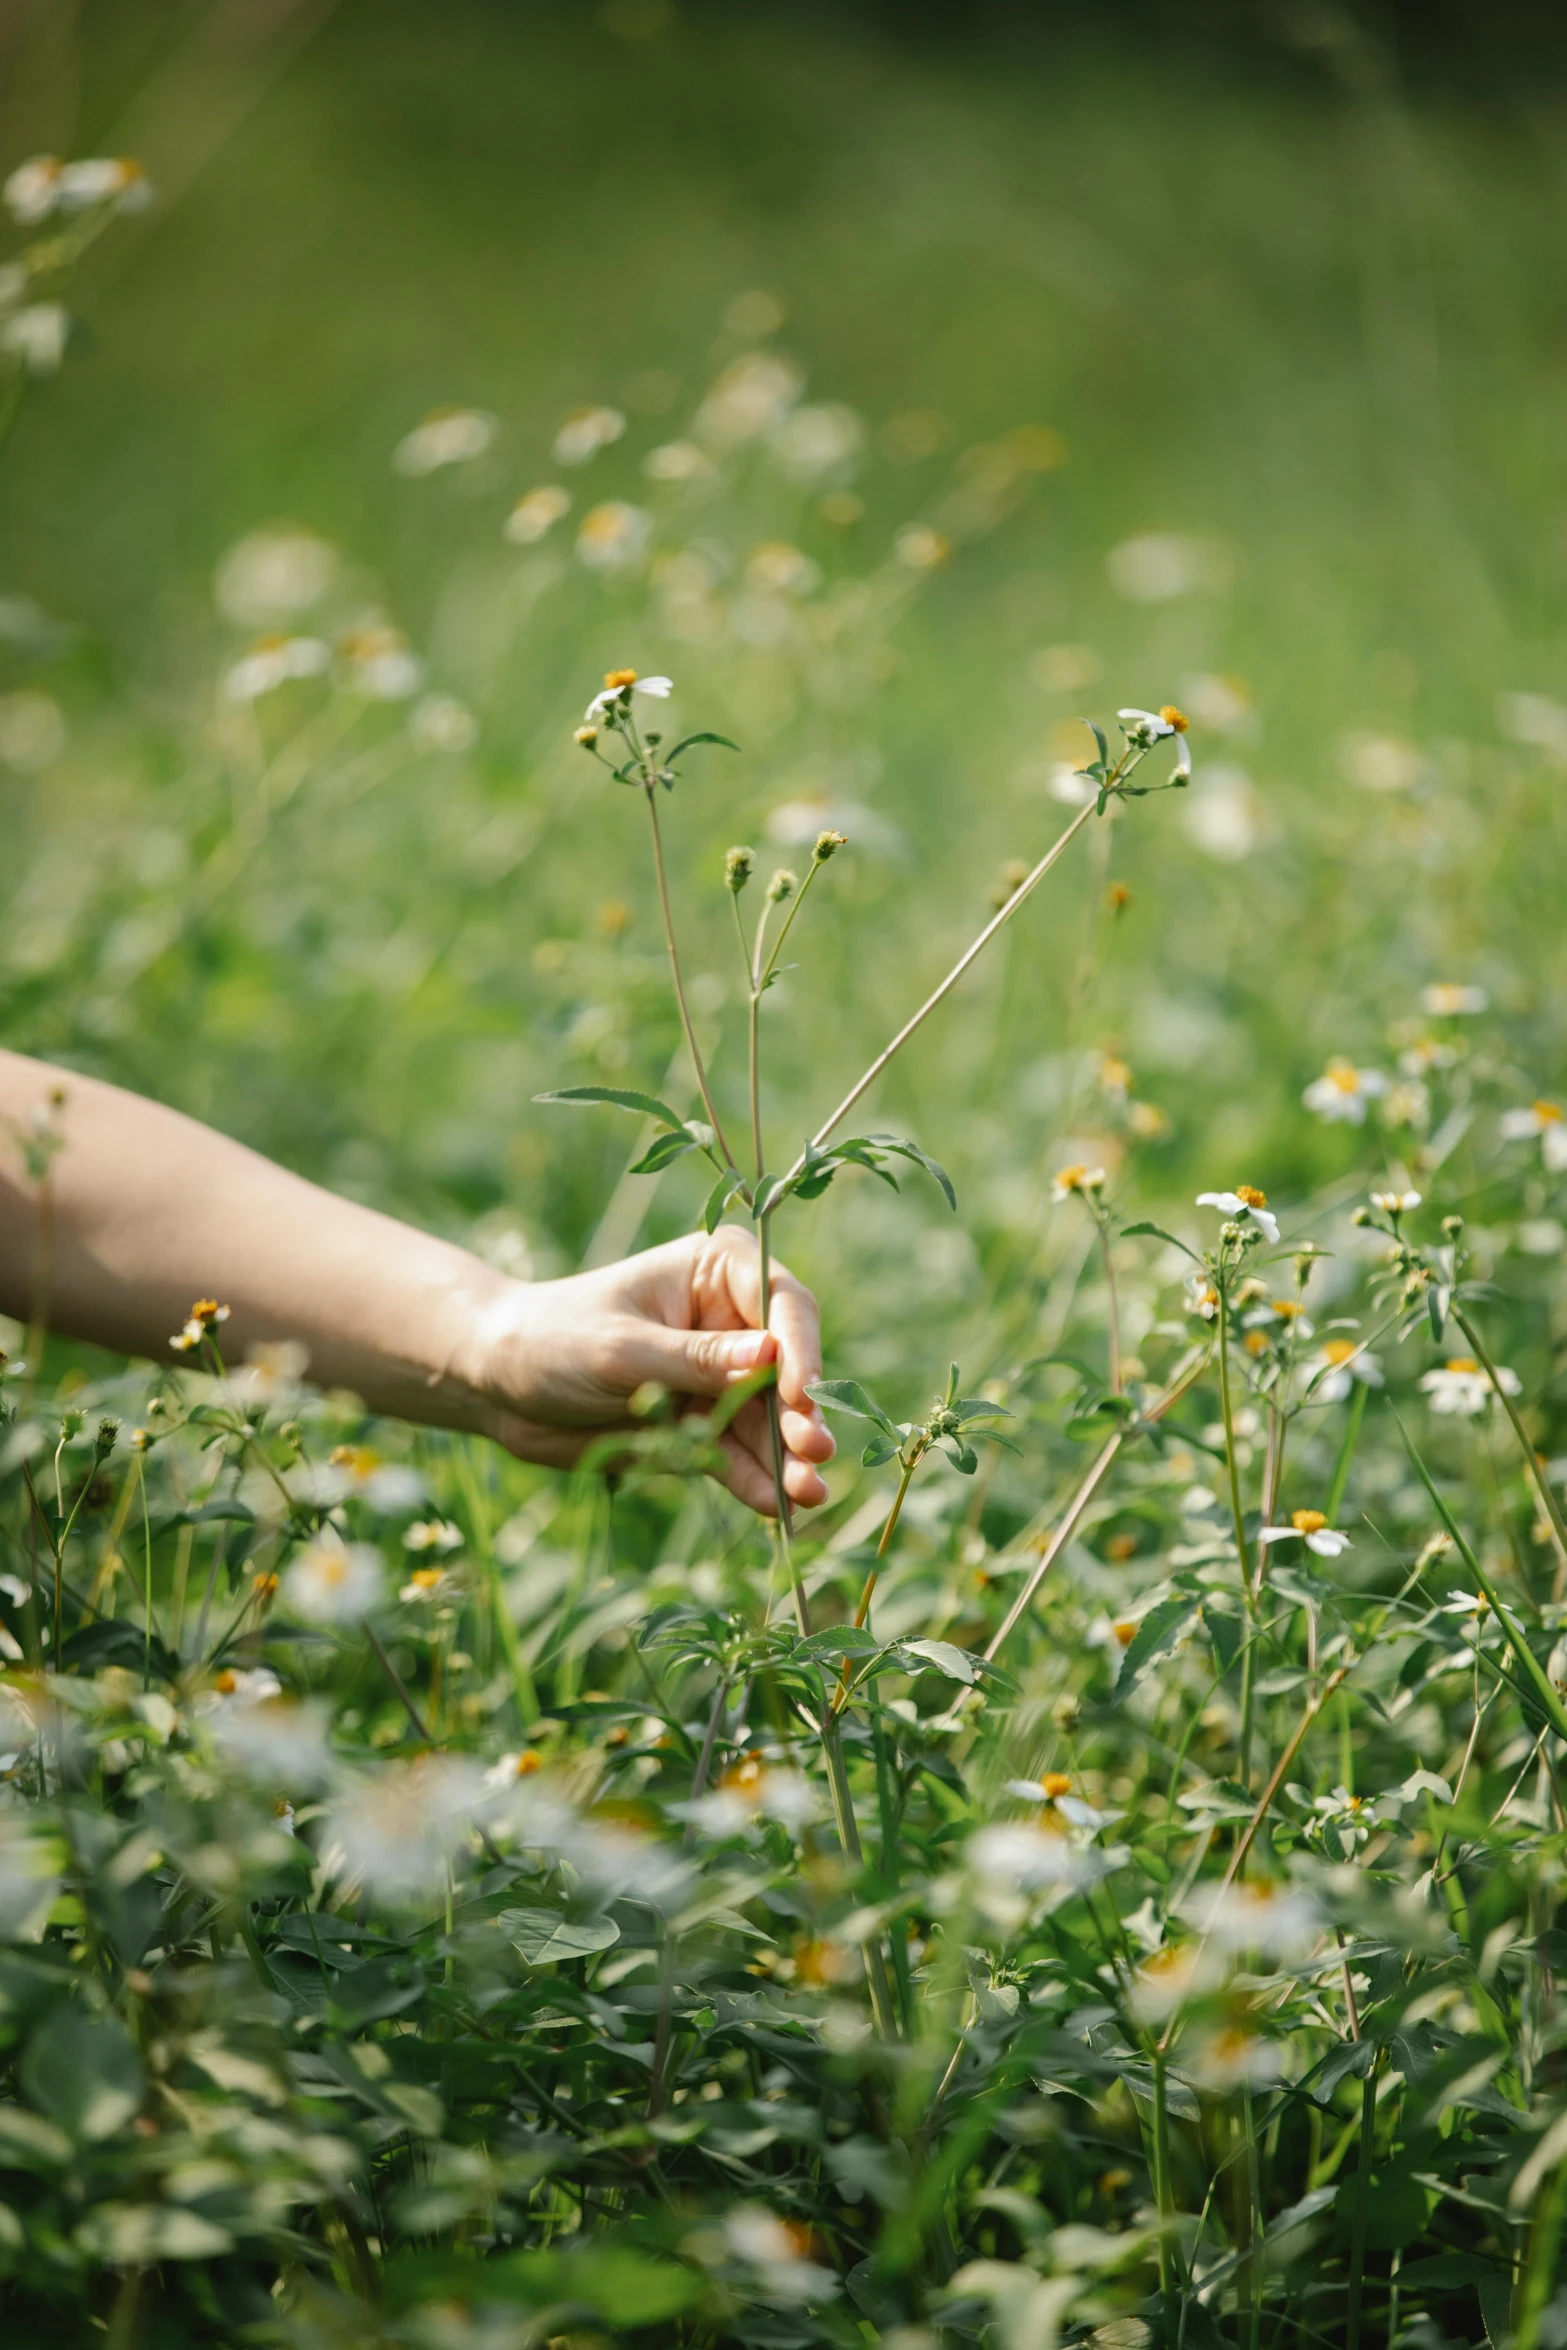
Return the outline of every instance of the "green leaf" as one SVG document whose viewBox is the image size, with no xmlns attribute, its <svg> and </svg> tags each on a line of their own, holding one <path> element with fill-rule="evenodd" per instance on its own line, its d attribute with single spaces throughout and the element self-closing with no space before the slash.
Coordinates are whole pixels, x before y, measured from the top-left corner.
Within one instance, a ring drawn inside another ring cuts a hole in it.
<svg viewBox="0 0 1567 2350">
<path fill-rule="evenodd" d="M 878 1467 L 898 1456 L 900 1449 L 897 1439 L 891 1436 L 877 1435 L 868 1442 L 861 1455 L 861 1464 L 868 1467 Z"/>
<path fill-rule="evenodd" d="M 1173 1649 L 1181 1635 L 1196 1621 L 1198 1611 L 1189 1599 L 1172 1597 L 1155 1605 L 1141 1620 L 1133 1637 L 1124 1653 L 1115 1691 L 1116 1702 L 1122 1702 L 1131 1692 L 1141 1672 Z"/>
<path fill-rule="evenodd" d="M 1124 1226 L 1122 1230 L 1122 1237 L 1146 1236 L 1158 1237 L 1180 1250 L 1194 1262 L 1201 1263 L 1201 1258 L 1189 1246 L 1161 1227 L 1151 1222 L 1143 1221 Z"/>
<path fill-rule="evenodd" d="M 521 1907 L 500 1912 L 498 1923 L 505 1936 L 531 1965 L 552 1964 L 597 1953 L 614 1945 L 620 1938 L 620 1928 L 612 1918 L 573 1920 L 541 1907 Z"/>
<path fill-rule="evenodd" d="M 731 1167 L 724 1170 L 708 1196 L 703 1212 L 703 1228 L 710 1233 L 714 1231 L 731 1199 L 745 1189 L 745 1179 L 739 1170 Z"/>
<path fill-rule="evenodd" d="M 862 1657 L 878 1652 L 883 1645 L 867 1630 L 851 1625 L 842 1625 L 824 1630 L 798 1642 L 792 1653 L 795 1661 L 822 1662 L 837 1662 L 846 1657 Z"/>
<path fill-rule="evenodd" d="M 957 1202 L 954 1188 L 948 1175 L 941 1165 L 915 1143 L 906 1139 L 888 1135 L 872 1135 L 863 1139 L 874 1149 L 889 1151 L 921 1166 L 936 1182 L 951 1209 L 956 1212 Z"/>
<path fill-rule="evenodd" d="M 1109 764 L 1109 756 L 1107 739 L 1102 729 L 1093 721 L 1084 719 L 1080 722 L 1085 724 L 1094 736 L 1098 750 L 1100 764 L 1107 768 Z"/>
<path fill-rule="evenodd" d="M 813 1400 L 829 1408 L 842 1411 L 873 1422 L 886 1434 L 896 1436 L 895 1425 L 885 1411 L 856 1380 L 822 1380 L 808 1384 L 806 1392 Z"/>
<path fill-rule="evenodd" d="M 738 754 L 741 750 L 741 746 L 720 734 L 710 731 L 699 731 L 682 738 L 665 756 L 664 764 L 670 765 L 688 749 L 699 744 L 712 744 L 727 748 Z"/>
<path fill-rule="evenodd" d="M 78 2140 L 99 2141 L 119 2134 L 136 2110 L 146 2089 L 141 2062 L 127 2034 L 116 2021 L 86 2018 L 74 2009 L 61 2007 L 31 2036 L 22 2063 L 22 2080 L 32 2100 Z"/>
<path fill-rule="evenodd" d="M 668 1130 L 661 1132 L 646 1151 L 628 1170 L 632 1174 L 656 1174 L 681 1157 L 706 1146 L 687 1129 L 679 1132 Z"/>
<path fill-rule="evenodd" d="M 902 1641 L 898 1644 L 901 1651 L 919 1659 L 926 1665 L 952 1680 L 972 1687 L 977 1677 L 977 1660 L 967 1651 L 948 1641 L 922 1638 Z"/>
<path fill-rule="evenodd" d="M 574 1106 L 611 1105 L 639 1115 L 657 1119 L 670 1128 L 685 1134 L 687 1124 L 680 1114 L 659 1098 L 639 1091 L 596 1086 L 549 1090 L 533 1097 L 535 1103 Z"/>
</svg>

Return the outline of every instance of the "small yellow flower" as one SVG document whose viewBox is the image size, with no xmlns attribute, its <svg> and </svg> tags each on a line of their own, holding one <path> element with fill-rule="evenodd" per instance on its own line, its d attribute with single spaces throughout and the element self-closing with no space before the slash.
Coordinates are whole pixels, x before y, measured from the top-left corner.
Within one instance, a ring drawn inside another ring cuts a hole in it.
<svg viewBox="0 0 1567 2350">
<path fill-rule="evenodd" d="M 620 668 L 605 673 L 605 689 L 614 692 L 632 686 L 637 682 L 638 674 L 633 668 Z"/>
<path fill-rule="evenodd" d="M 1477 1375 L 1481 1369 L 1477 1359 L 1466 1356 L 1448 1358 L 1445 1368 L 1450 1374 Z"/>
<path fill-rule="evenodd" d="M 1162 705 L 1159 710 L 1158 715 L 1165 725 L 1179 735 L 1188 732 L 1189 721 L 1185 714 L 1175 705 Z"/>
<path fill-rule="evenodd" d="M 1255 1187 L 1244 1184 L 1236 1185 L 1236 1197 L 1248 1208 L 1265 1208 L 1267 1204 L 1267 1196 L 1265 1192 Z"/>
<path fill-rule="evenodd" d="M 1300 1509 L 1292 1512 L 1291 1523 L 1296 1532 L 1305 1535 L 1320 1532 L 1328 1523 L 1326 1515 L 1321 1511 L 1310 1509 Z"/>
<path fill-rule="evenodd" d="M 1058 1772 L 1044 1774 L 1042 1783 L 1046 1796 L 1053 1800 L 1071 1791 L 1072 1781 L 1069 1774 Z"/>
<path fill-rule="evenodd" d="M 1058 1202 L 1073 1194 L 1096 1194 L 1103 1189 L 1106 1179 L 1106 1170 L 1081 1163 L 1075 1163 L 1057 1171 L 1053 1179 L 1052 1198 Z"/>
<path fill-rule="evenodd" d="M 1358 1341 L 1341 1338 L 1331 1338 L 1324 1341 L 1322 1352 L 1331 1367 L 1340 1368 L 1351 1361 L 1361 1350 Z"/>
<path fill-rule="evenodd" d="M 1130 1645 L 1139 1628 L 1136 1619 L 1123 1619 L 1115 1622 L 1113 1628 L 1114 1637 L 1121 1647 L 1125 1648 Z"/>
<path fill-rule="evenodd" d="M 420 1568 L 412 1571 L 409 1581 L 421 1590 L 432 1590 L 438 1587 L 444 1579 L 444 1570 L 439 1568 Z"/>
</svg>

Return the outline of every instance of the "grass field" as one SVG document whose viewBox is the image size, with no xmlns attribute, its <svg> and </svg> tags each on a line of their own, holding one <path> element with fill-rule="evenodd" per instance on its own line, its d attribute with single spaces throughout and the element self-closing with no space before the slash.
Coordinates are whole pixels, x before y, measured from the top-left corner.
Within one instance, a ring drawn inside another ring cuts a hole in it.
<svg viewBox="0 0 1567 2350">
<path fill-rule="evenodd" d="M 744 1127 L 744 1005 L 723 862 L 734 843 L 803 870 L 823 826 L 844 832 L 762 1009 L 770 1161 L 782 1165 L 1080 806 L 1092 721 L 1173 702 L 1190 717 L 1191 788 L 1109 806 L 881 1083 L 868 1109 L 951 1170 L 959 1213 L 914 1173 L 897 1197 L 856 1169 L 776 1237 L 823 1298 L 829 1373 L 867 1380 L 924 1462 L 948 1361 L 1016 1414 L 1020 1455 L 916 1484 L 866 1632 L 841 1640 L 887 1494 L 847 1442 L 805 1564 L 821 1647 L 780 1628 L 776 1563 L 715 1498 L 651 1469 L 614 1496 L 285 1393 L 235 1421 L 219 1384 L 158 1373 L 171 1435 L 135 1451 L 148 1380 L 66 1348 L 0 1431 L 6 1703 L 21 1710 L 0 1818 L 0 2142 L 29 2174 L 0 2223 L 20 2308 L 138 2342 L 517 2346 L 655 2328 L 659 2342 L 1189 2345 L 1561 2343 L 1564 1640 L 1561 786 L 1567 769 L 1562 97 L 1548 82 L 1417 71 L 1330 11 L 1270 43 L 988 19 L 964 36 L 833 11 L 383 4 L 215 16 L 149 3 L 0 20 L 0 167 L 38 151 L 139 153 L 161 197 L 105 230 L 72 284 L 64 364 L 22 384 L 0 316 L 0 392 L 25 391 L 0 460 L 0 1041 L 156 1093 L 340 1188 L 546 1276 L 690 1227 L 713 1170 L 628 1178 L 631 1124 L 536 1103 L 549 1087 L 633 1087 L 692 1109 L 639 806 L 571 737 L 607 670 L 672 674 L 679 730 L 716 729 L 665 805 L 677 915 L 723 1116 Z M 461 1544 L 439 1607 L 381 1594 L 378 1645 L 311 1609 L 311 1563 L 345 1531 L 407 1572 L 414 1490 Z M 1260 1222 L 1234 1198 L 1222 1241 L 1194 1194 L 1251 1184 L 1324 1261 L 1250 1287 Z M 1080 1480 L 1132 1408 L 1105 1384 L 1113 1310 L 1142 1420 L 1104 1491 Z M 232 1727 L 233 1673 L 282 1676 L 277 1746 Z M 975 1662 L 1039 1559 L 1060 1555 L 997 1680 Z M 1116 1219 L 1161 1227 L 1107 1242 L 1070 1163 L 1104 1168 Z"/>
</svg>

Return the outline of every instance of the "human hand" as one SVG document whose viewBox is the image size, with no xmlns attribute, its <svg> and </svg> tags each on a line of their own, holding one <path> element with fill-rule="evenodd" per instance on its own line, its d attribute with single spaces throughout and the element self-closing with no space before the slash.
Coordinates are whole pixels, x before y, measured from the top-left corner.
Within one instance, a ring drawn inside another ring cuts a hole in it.
<svg viewBox="0 0 1567 2350">
<path fill-rule="evenodd" d="M 488 1401 L 487 1429 L 514 1454 L 549 1466 L 570 1466 L 597 1436 L 633 1425 L 627 1404 L 637 1388 L 655 1381 L 677 1396 L 715 1398 L 759 1366 L 777 1360 L 785 1490 L 793 1504 L 811 1508 L 827 1498 L 817 1465 L 833 1457 L 835 1442 L 805 1390 L 821 1370 L 817 1307 L 809 1291 L 775 1261 L 772 1267 L 769 1329 L 760 1329 L 760 1262 L 755 1237 L 740 1228 L 722 1225 L 712 1235 L 696 1234 L 591 1272 L 533 1284 L 514 1284 L 486 1317 L 477 1387 Z M 755 1511 L 773 1515 L 775 1502 L 766 1401 L 761 1395 L 746 1401 L 719 1440 L 727 1463 L 724 1483 Z"/>
</svg>

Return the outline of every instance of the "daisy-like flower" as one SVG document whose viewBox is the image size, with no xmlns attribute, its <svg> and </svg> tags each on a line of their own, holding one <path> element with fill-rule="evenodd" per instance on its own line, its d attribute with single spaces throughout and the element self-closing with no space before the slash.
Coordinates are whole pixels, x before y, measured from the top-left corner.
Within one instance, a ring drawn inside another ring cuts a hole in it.
<svg viewBox="0 0 1567 2350">
<path fill-rule="evenodd" d="M 371 1544 L 344 1544 L 321 1541 L 310 1546 L 288 1568 L 284 1589 L 289 1606 L 309 1622 L 325 1624 L 354 1622 L 360 1620 L 381 1595 L 383 1572 L 380 1554 Z"/>
<path fill-rule="evenodd" d="M 915 522 L 905 526 L 895 535 L 894 548 L 896 559 L 906 568 L 917 572 L 934 570 L 947 560 L 951 552 L 950 542 L 941 532 L 924 523 Z"/>
<path fill-rule="evenodd" d="M 666 676 L 641 677 L 634 669 L 624 668 L 606 672 L 604 689 L 592 698 L 584 715 L 584 725 L 592 725 L 607 717 L 611 712 L 630 709 L 633 694 L 641 694 L 657 699 L 667 698 L 673 692 L 673 681 Z"/>
<path fill-rule="evenodd" d="M 0 354 L 15 359 L 26 372 L 35 375 L 54 374 L 62 363 L 70 325 L 68 312 L 58 303 L 34 303 L 18 309 L 0 322 Z"/>
<path fill-rule="evenodd" d="M 1499 1122 L 1499 1131 L 1505 1140 L 1540 1139 L 1543 1163 L 1549 1172 L 1559 1173 L 1567 1169 L 1567 1112 L 1555 1102 L 1542 1098 L 1525 1107 L 1504 1112 Z"/>
<path fill-rule="evenodd" d="M 370 700 L 390 702 L 410 699 L 423 683 L 423 665 L 409 647 L 403 633 L 383 622 L 370 620 L 351 630 L 340 640 L 337 648 L 345 684 Z"/>
<path fill-rule="evenodd" d="M 170 1338 L 169 1344 L 174 1351 L 184 1353 L 193 1352 L 211 1332 L 230 1318 L 230 1308 L 212 1299 L 200 1299 L 195 1302 L 181 1331 Z"/>
<path fill-rule="evenodd" d="M 1106 1181 L 1105 1169 L 1084 1164 L 1073 1164 L 1056 1171 L 1052 1184 L 1052 1200 L 1058 1203 L 1075 1194 L 1096 1195 L 1102 1191 Z"/>
<path fill-rule="evenodd" d="M 1309 1550 L 1320 1557 L 1336 1558 L 1353 1545 L 1347 1535 L 1329 1526 L 1325 1514 L 1313 1509 L 1295 1510 L 1287 1524 L 1267 1527 L 1259 1531 L 1258 1540 L 1264 1545 L 1292 1539 L 1302 1539 Z"/>
<path fill-rule="evenodd" d="M 1280 1235 L 1277 1219 L 1267 1208 L 1266 1194 L 1255 1186 L 1241 1185 L 1232 1190 L 1223 1192 L 1206 1192 L 1198 1196 L 1195 1204 L 1211 1206 L 1231 1218 L 1247 1217 L 1255 1224 L 1270 1244 L 1277 1244 Z"/>
<path fill-rule="evenodd" d="M 559 485 L 544 485 L 527 492 L 513 507 L 504 527 L 507 539 L 516 544 L 532 544 L 542 539 L 570 508 L 570 494 Z"/>
<path fill-rule="evenodd" d="M 1044 1806 L 1069 1826 L 1090 1834 L 1096 1833 L 1121 1815 L 1101 1812 L 1072 1793 L 1072 1782 L 1069 1774 L 1053 1772 L 1038 1781 L 1022 1779 L 1006 1782 L 1004 1792 L 1020 1800 Z"/>
<path fill-rule="evenodd" d="M 1364 1123 L 1369 1101 L 1386 1093 L 1387 1081 L 1382 1072 L 1372 1069 L 1360 1069 L 1345 1059 L 1336 1057 L 1330 1060 L 1324 1073 L 1304 1089 L 1302 1100 L 1305 1106 L 1329 1122 Z"/>
<path fill-rule="evenodd" d="M 1163 705 L 1157 712 L 1131 707 L 1118 710 L 1118 717 L 1132 748 L 1146 750 L 1162 739 L 1176 738 L 1176 759 L 1173 775 L 1188 780 L 1193 772 L 1188 734 L 1189 720 L 1176 705 Z"/>
<path fill-rule="evenodd" d="M 1446 1416 L 1476 1417 L 1487 1408 L 1493 1393 L 1491 1380 L 1475 1358 L 1455 1357 L 1425 1373 L 1418 1384 L 1429 1395 L 1433 1412 Z M 1496 1372 L 1496 1383 L 1503 1393 L 1513 1397 L 1521 1391 L 1521 1384 L 1514 1372 L 1500 1365 Z"/>
<path fill-rule="evenodd" d="M 1373 1207 L 1395 1218 L 1407 1213 L 1411 1213 L 1422 1204 L 1422 1196 L 1417 1190 L 1375 1192 L 1370 1195 Z"/>
<path fill-rule="evenodd" d="M 408 1581 L 400 1588 L 398 1595 L 400 1601 L 406 1604 L 431 1604 L 440 1597 L 449 1586 L 449 1579 L 444 1569 L 437 1567 L 413 1569 Z"/>
<path fill-rule="evenodd" d="M 265 1668 L 241 1669 L 230 1668 L 219 1671 L 214 1677 L 209 1704 L 241 1709 L 280 1697 L 283 1685 L 275 1673 Z"/>
<path fill-rule="evenodd" d="M 1191 2080 L 1200 2088 L 1214 2095 L 1227 2095 L 1240 2088 L 1258 2089 L 1277 2081 L 1284 2071 L 1284 2054 L 1277 2044 L 1234 2024 L 1210 2034 L 1200 2042 L 1185 2061 Z"/>
<path fill-rule="evenodd" d="M 58 168 L 54 208 L 65 213 L 87 210 L 98 204 L 112 203 L 121 211 L 143 210 L 152 200 L 153 190 L 141 164 L 132 158 L 83 158 Z"/>
<path fill-rule="evenodd" d="M 1281 1958 L 1305 1954 L 1315 1940 L 1321 1920 L 1317 1906 L 1308 1892 L 1263 1881 L 1232 1885 L 1213 1894 L 1195 1896 L 1187 1913 L 1214 1945 L 1236 1952 L 1245 1951 Z"/>
<path fill-rule="evenodd" d="M 593 507 L 583 519 L 576 541 L 577 558 L 588 568 L 613 574 L 634 570 L 646 556 L 652 533 L 652 520 L 646 511 L 624 501 L 610 500 Z"/>
<path fill-rule="evenodd" d="M 1376 1358 L 1357 1341 L 1342 1337 L 1331 1337 L 1325 1340 L 1318 1354 L 1305 1363 L 1306 1392 L 1312 1401 L 1335 1404 L 1347 1398 L 1356 1380 L 1372 1388 L 1384 1385 L 1384 1375 Z"/>
<path fill-rule="evenodd" d="M 448 1554 L 461 1548 L 464 1538 L 461 1529 L 449 1520 L 420 1520 L 411 1524 L 404 1530 L 403 1543 L 406 1549 L 416 1552 L 433 1551 Z"/>
<path fill-rule="evenodd" d="M 396 470 L 409 478 L 421 478 L 448 466 L 477 460 L 487 452 L 494 438 L 495 419 L 483 411 L 450 406 L 432 412 L 398 444 L 392 460 Z"/>
<path fill-rule="evenodd" d="M 626 430 L 626 417 L 611 406 L 600 405 L 581 408 L 568 415 L 559 429 L 551 449 L 555 463 L 575 467 L 585 465 L 603 449 L 618 440 Z"/>
<path fill-rule="evenodd" d="M 1488 991 L 1479 985 L 1446 982 L 1428 985 L 1422 990 L 1421 1003 L 1427 1014 L 1434 1017 L 1467 1017 L 1483 1013 L 1489 1006 Z"/>
<path fill-rule="evenodd" d="M 505 1753 L 484 1774 L 484 1786 L 490 1790 L 503 1791 L 516 1785 L 518 1781 L 537 1773 L 542 1767 L 542 1759 L 532 1747 Z"/>
<path fill-rule="evenodd" d="M 51 155 L 38 155 L 28 159 L 14 169 L 7 178 L 0 193 L 6 208 L 19 225 L 29 227 L 39 224 L 54 210 L 58 201 L 63 168 L 59 159 Z"/>
<path fill-rule="evenodd" d="M 284 686 L 289 681 L 323 675 L 330 663 L 330 648 L 320 639 L 304 635 L 293 636 L 271 635 L 261 638 L 226 673 L 223 690 L 227 700 L 242 704 L 252 703 Z"/>
<path fill-rule="evenodd" d="M 1216 1318 L 1220 1304 L 1219 1291 L 1201 1273 L 1188 1277 L 1185 1291 L 1187 1312 L 1210 1322 Z"/>
</svg>

